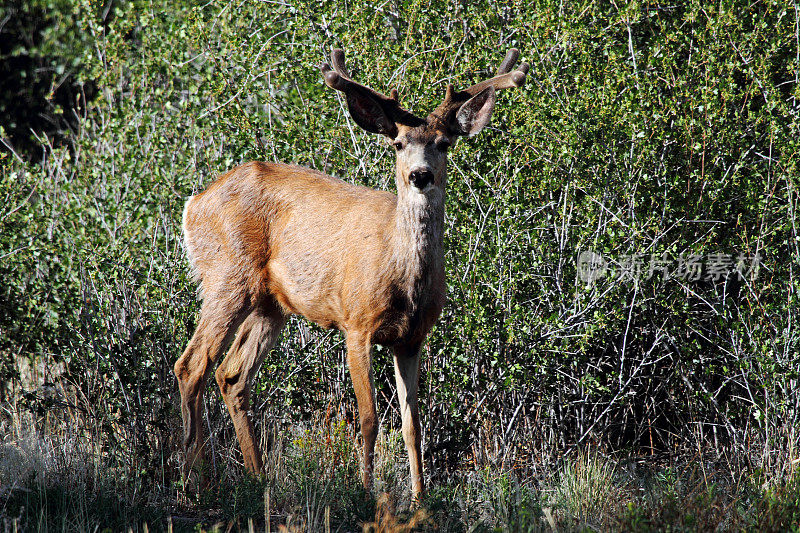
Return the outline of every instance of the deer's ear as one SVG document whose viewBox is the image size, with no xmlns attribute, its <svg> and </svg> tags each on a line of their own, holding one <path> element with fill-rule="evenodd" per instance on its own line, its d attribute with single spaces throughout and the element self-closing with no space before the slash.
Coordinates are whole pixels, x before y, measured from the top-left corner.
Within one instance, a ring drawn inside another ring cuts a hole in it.
<svg viewBox="0 0 800 533">
<path fill-rule="evenodd" d="M 496 100 L 494 87 L 489 86 L 460 106 L 454 118 L 452 127 L 458 134 L 468 136 L 473 136 L 480 132 L 490 121 Z"/>
<path fill-rule="evenodd" d="M 382 134 L 392 138 L 396 137 L 397 133 L 397 128 L 395 124 L 388 116 L 379 103 L 369 95 L 359 90 L 353 90 L 347 93 L 347 103 L 349 111 L 353 119 L 360 127 L 369 132 Z"/>
</svg>

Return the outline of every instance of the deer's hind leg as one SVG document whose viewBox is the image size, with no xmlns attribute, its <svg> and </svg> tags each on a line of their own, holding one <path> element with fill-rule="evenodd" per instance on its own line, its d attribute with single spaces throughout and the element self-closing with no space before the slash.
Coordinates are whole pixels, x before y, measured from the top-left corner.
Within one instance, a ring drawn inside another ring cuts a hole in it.
<svg viewBox="0 0 800 533">
<path fill-rule="evenodd" d="M 193 336 L 182 355 L 174 364 L 174 372 L 178 380 L 181 397 L 181 406 L 184 428 L 184 445 L 186 449 L 185 471 L 187 475 L 194 467 L 201 465 L 204 455 L 204 442 L 202 421 L 203 407 L 203 394 L 207 378 L 214 364 L 229 346 L 237 329 L 250 311 L 246 293 L 226 286 L 224 291 L 217 291 L 213 294 L 207 294 L 201 307 L 200 320 Z"/>
<path fill-rule="evenodd" d="M 255 307 L 242 324 L 230 350 L 217 370 L 215 376 L 234 425 L 235 431 L 242 451 L 245 468 L 253 474 L 263 473 L 263 464 L 261 450 L 255 435 L 252 419 L 249 415 L 250 405 L 250 389 L 253 378 L 264 359 L 277 340 L 286 322 L 286 318 L 276 304 L 269 302 Z"/>
</svg>

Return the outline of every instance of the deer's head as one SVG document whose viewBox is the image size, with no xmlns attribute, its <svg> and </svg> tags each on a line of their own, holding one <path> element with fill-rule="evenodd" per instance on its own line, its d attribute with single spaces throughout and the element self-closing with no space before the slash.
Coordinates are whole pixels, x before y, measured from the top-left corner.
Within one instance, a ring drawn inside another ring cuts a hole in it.
<svg viewBox="0 0 800 533">
<path fill-rule="evenodd" d="M 443 102 L 423 120 L 400 106 L 397 91 L 393 89 L 388 97 L 353 80 L 345 68 L 343 50 L 335 49 L 331 55 L 331 66 L 327 63 L 320 66 L 327 86 L 345 93 L 349 112 L 356 123 L 367 131 L 384 135 L 390 140 L 397 152 L 396 171 L 398 194 L 441 194 L 445 183 L 447 154 L 459 137 L 476 135 L 488 124 L 495 104 L 496 90 L 522 86 L 530 66 L 524 62 L 515 70 L 510 70 L 518 59 L 519 50 L 511 48 L 498 69 L 496 76 L 461 91 L 456 91 L 452 85 L 448 85 Z"/>
</svg>

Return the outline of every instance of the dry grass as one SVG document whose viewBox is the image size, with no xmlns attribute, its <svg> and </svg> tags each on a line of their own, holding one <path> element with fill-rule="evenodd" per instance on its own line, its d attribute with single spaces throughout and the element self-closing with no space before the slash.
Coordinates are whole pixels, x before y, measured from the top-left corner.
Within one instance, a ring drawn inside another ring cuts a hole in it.
<svg viewBox="0 0 800 533">
<path fill-rule="evenodd" d="M 354 425 L 329 413 L 301 425 L 281 426 L 262 418 L 258 424 L 264 444 L 272 443 L 267 457 L 268 475 L 258 480 L 243 474 L 234 437 L 224 426 L 213 431 L 213 483 L 202 492 L 186 493 L 179 474 L 180 450 L 126 449 L 124 442 L 77 417 L 56 416 L 58 409 L 39 417 L 23 409 L 5 405 L 0 428 L 0 520 L 6 530 L 31 531 L 147 530 L 198 531 L 362 531 L 381 532 L 444 531 L 677 531 L 782 531 L 800 525 L 800 484 L 787 455 L 786 476 L 771 475 L 761 469 L 746 470 L 709 455 L 668 462 L 606 454 L 596 449 L 585 449 L 560 459 L 543 475 L 524 474 L 518 459 L 505 468 L 497 456 L 486 456 L 486 462 L 447 473 L 439 472 L 419 509 L 411 510 L 406 457 L 400 433 L 387 428 L 379 435 L 375 493 L 365 493 L 359 482 L 360 451 Z M 164 465 L 157 471 L 140 471 L 140 465 L 154 463 L 154 457 L 165 457 Z M 127 462 L 119 459 L 138 454 L 143 456 Z"/>
<path fill-rule="evenodd" d="M 616 514 L 621 503 L 630 497 L 626 490 L 625 483 L 617 473 L 616 464 L 596 452 L 587 450 L 578 453 L 576 457 L 564 461 L 553 489 L 553 497 L 555 505 L 564 511 L 567 516 L 590 524 Z"/>
</svg>

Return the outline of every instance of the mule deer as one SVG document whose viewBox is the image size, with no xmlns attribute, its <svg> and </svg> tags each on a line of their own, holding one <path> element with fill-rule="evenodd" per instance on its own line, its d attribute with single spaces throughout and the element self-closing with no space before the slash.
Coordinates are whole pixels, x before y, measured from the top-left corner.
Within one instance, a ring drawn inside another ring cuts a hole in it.
<svg viewBox="0 0 800 533">
<path fill-rule="evenodd" d="M 421 436 L 417 397 L 420 348 L 446 302 L 442 246 L 447 152 L 458 137 L 476 135 L 489 121 L 494 107 L 496 90 L 522 86 L 529 67 L 524 63 L 512 71 L 520 52 L 511 48 L 494 77 L 459 92 L 448 84 L 444 101 L 425 120 L 400 107 L 396 89 L 388 97 L 354 81 L 345 69 L 343 52 L 337 48 L 321 69 L 326 85 L 344 93 L 351 117 L 362 129 L 389 137 L 396 150 L 396 194 L 350 184 L 307 168 L 283 164 L 251 162 L 231 170 L 186 203 L 183 218 L 185 248 L 203 299 L 197 330 L 173 369 L 179 382 L 188 470 L 203 457 L 202 393 L 213 364 L 231 347 L 216 371 L 216 380 L 233 421 L 247 470 L 256 473 L 263 472 L 262 457 L 248 413 L 251 380 L 291 314 L 299 314 L 326 328 L 336 327 L 346 334 L 347 360 L 356 396 L 363 439 L 363 483 L 368 489 L 372 484 L 373 456 L 378 426 L 370 349 L 374 343 L 392 347 L 403 434 L 409 457 L 413 495 L 418 498 L 423 491 Z"/>
</svg>

